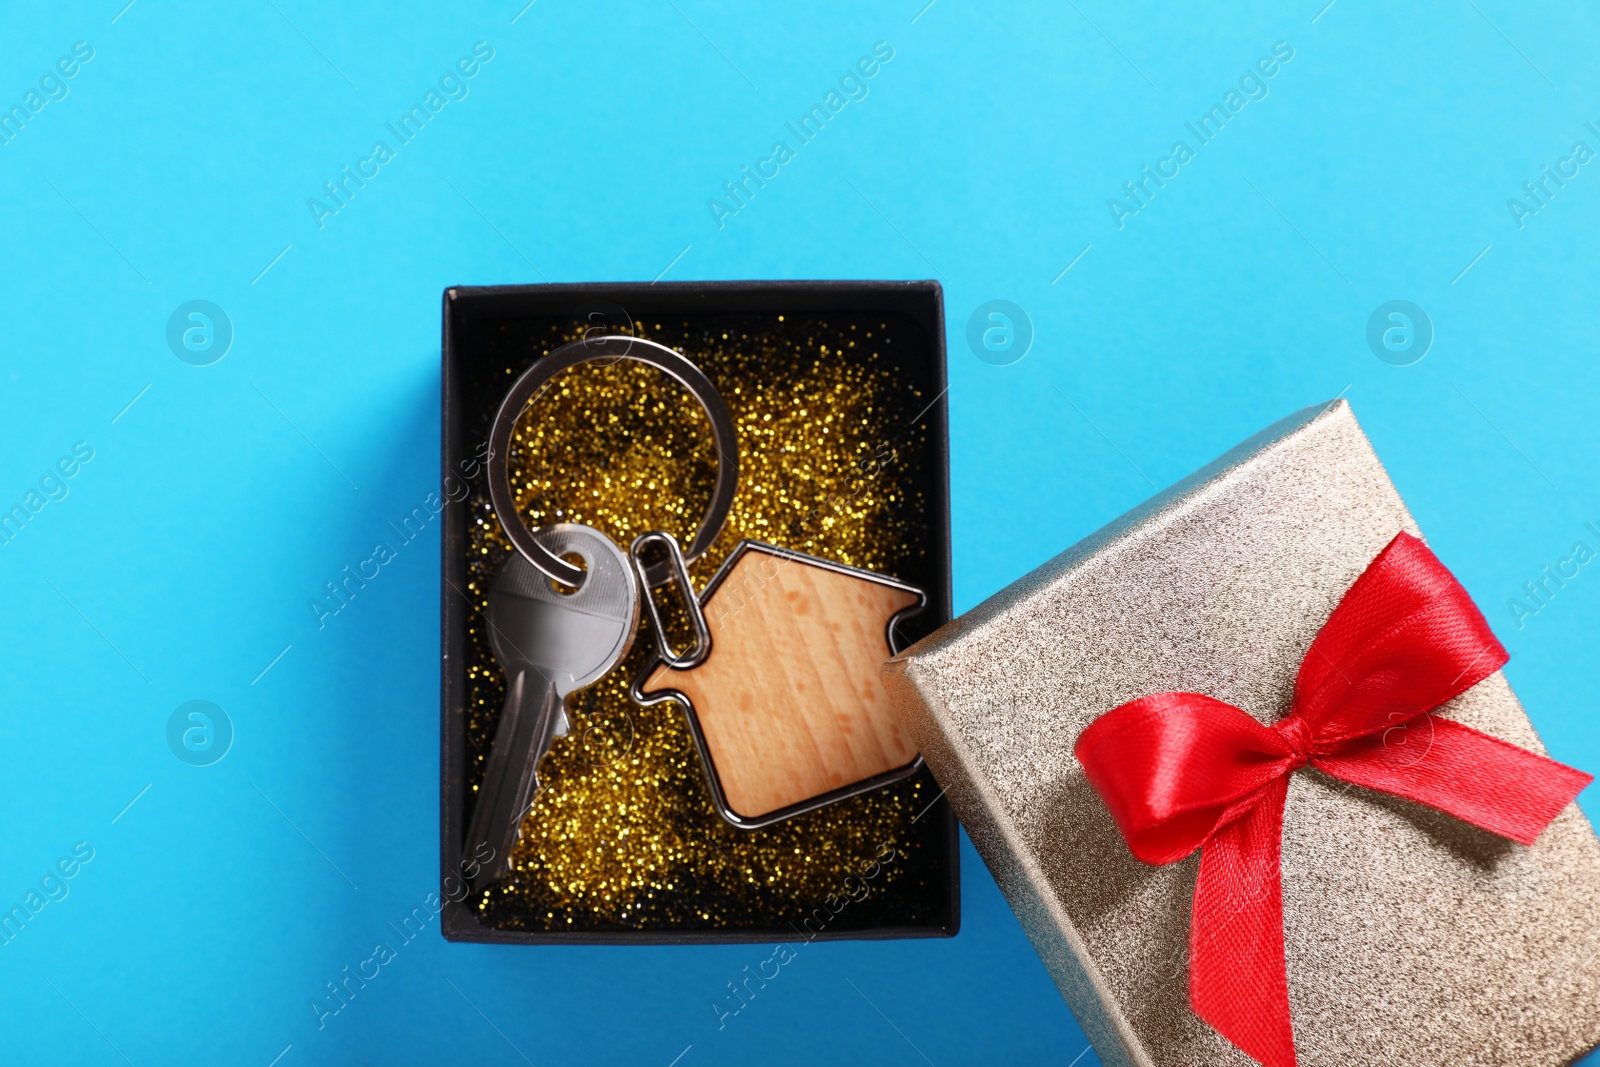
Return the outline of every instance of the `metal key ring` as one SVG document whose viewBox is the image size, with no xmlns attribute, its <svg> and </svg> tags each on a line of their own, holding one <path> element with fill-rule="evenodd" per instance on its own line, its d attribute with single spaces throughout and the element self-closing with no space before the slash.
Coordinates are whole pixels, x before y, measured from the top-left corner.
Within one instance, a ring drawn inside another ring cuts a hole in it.
<svg viewBox="0 0 1600 1067">
<path fill-rule="evenodd" d="M 710 505 L 702 523 L 683 557 L 691 563 L 707 550 L 727 520 L 738 482 L 738 446 L 732 417 L 721 396 L 704 372 L 681 353 L 655 342 L 627 336 L 606 336 L 572 342 L 539 359 L 517 380 L 499 407 L 491 431 L 487 468 L 492 505 L 510 541 L 532 565 L 552 580 L 574 589 L 581 584 L 584 572 L 536 542 L 515 504 L 509 484 L 508 459 L 510 439 L 517 419 L 536 393 L 560 372 L 589 361 L 625 359 L 643 363 L 667 373 L 696 398 L 708 416 L 718 457 L 717 477 Z"/>
</svg>

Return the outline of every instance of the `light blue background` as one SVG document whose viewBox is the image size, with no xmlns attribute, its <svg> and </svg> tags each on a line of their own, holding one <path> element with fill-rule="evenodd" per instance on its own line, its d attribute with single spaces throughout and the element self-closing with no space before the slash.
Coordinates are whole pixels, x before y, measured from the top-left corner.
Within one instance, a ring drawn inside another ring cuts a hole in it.
<svg viewBox="0 0 1600 1067">
<path fill-rule="evenodd" d="M 963 931 L 951 941 L 813 945 L 720 1033 L 706 1004 L 767 948 L 518 948 L 447 944 L 430 928 L 319 1033 L 307 1003 L 435 888 L 437 869 L 437 523 L 319 633 L 305 602 L 438 485 L 439 297 L 446 284 L 655 279 L 942 278 L 949 319 L 956 607 L 962 610 L 1290 410 L 1346 395 L 1436 549 L 1469 587 L 1514 655 L 1508 673 L 1557 758 L 1598 768 L 1600 570 L 1588 566 L 1519 630 L 1506 602 L 1600 523 L 1595 307 L 1600 165 L 1590 164 L 1519 230 L 1505 202 L 1600 122 L 1595 15 L 1576 0 L 1531 9 L 1504 1 L 1252 3 L 1158 15 L 1098 0 L 1070 4 L 598 2 L 495 0 L 464 16 L 444 5 L 104 0 L 9 7 L 0 23 L 0 102 L 11 105 L 78 39 L 96 56 L 1 152 L 0 502 L 9 509 L 76 440 L 96 456 L 0 554 L 5 666 L 0 904 L 10 908 L 75 841 L 91 841 L 96 857 L 0 954 L 0 1060 L 9 1063 L 605 1063 L 1096 1062 L 979 860 L 963 846 Z M 305 204 L 480 39 L 495 58 L 320 231 Z M 1295 58 L 1120 231 L 1105 204 L 1279 40 Z M 720 230 L 706 201 L 769 149 L 878 40 L 896 51 L 869 87 Z M 221 704 L 237 729 L 232 752 L 212 767 L 185 766 L 166 748 L 166 718 L 191 698 Z M 1363 340 L 1368 314 L 1396 297 L 1425 307 L 1437 332 L 1426 359 L 1405 368 L 1380 362 Z M 179 362 L 163 339 L 169 313 L 195 297 L 224 306 L 237 333 L 229 354 L 208 368 Z M 967 350 L 966 316 L 996 297 L 1024 306 L 1037 334 L 1026 359 L 995 368 Z"/>
</svg>

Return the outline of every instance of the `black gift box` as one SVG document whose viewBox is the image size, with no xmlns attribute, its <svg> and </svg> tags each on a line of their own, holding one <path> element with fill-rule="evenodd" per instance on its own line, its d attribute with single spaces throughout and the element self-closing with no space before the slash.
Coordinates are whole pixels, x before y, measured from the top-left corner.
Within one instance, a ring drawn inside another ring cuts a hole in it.
<svg viewBox="0 0 1600 1067">
<path fill-rule="evenodd" d="M 928 445 L 920 461 L 905 471 L 925 500 L 928 537 L 917 573 L 896 575 L 926 589 L 929 606 L 906 630 L 907 644 L 951 619 L 947 419 L 942 291 L 937 282 L 745 282 L 592 284 L 449 288 L 443 299 L 442 473 L 448 485 L 486 475 L 478 463 L 491 422 L 508 386 L 535 359 L 536 341 L 558 327 L 614 333 L 633 333 L 634 324 L 660 318 L 714 326 L 720 317 L 839 315 L 891 316 L 912 344 L 896 352 L 906 384 L 933 400 L 920 419 L 928 425 Z M 471 807 L 467 721 L 470 604 L 459 590 L 466 588 L 469 505 L 459 494 L 447 493 L 443 515 L 441 605 L 441 897 L 446 903 L 441 927 L 447 940 L 506 943 L 698 943 L 891 938 L 953 936 L 959 927 L 959 857 L 956 819 L 925 768 L 920 771 L 932 800 L 908 828 L 917 875 L 886 886 L 867 926 L 859 918 L 822 924 L 820 934 L 804 921 L 814 910 L 802 909 L 784 924 L 732 922 L 695 928 L 579 928 L 536 930 L 487 925 L 463 891 L 459 859 Z"/>
</svg>

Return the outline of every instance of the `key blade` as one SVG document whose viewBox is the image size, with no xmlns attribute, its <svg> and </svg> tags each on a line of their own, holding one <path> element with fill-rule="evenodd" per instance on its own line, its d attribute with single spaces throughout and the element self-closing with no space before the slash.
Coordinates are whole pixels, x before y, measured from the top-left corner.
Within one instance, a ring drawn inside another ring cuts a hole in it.
<svg viewBox="0 0 1600 1067">
<path fill-rule="evenodd" d="M 520 834 L 520 826 L 537 784 L 535 749 L 541 757 L 549 747 L 548 736 L 560 711 L 560 698 L 554 687 L 532 669 L 520 669 L 510 683 L 463 851 L 463 864 L 480 863 L 477 876 L 470 880 L 475 888 L 502 879 L 510 868 L 510 854 Z M 485 844 L 494 851 L 487 861 L 478 860 L 479 848 Z"/>
<path fill-rule="evenodd" d="M 515 832 L 512 837 L 512 843 L 519 839 L 521 823 L 531 809 L 541 787 L 541 782 L 538 772 L 539 765 L 548 753 L 556 736 L 565 735 L 567 722 L 559 691 L 551 690 L 548 702 L 539 712 L 532 748 L 526 766 L 526 770 L 520 781 L 516 801 Z"/>
</svg>

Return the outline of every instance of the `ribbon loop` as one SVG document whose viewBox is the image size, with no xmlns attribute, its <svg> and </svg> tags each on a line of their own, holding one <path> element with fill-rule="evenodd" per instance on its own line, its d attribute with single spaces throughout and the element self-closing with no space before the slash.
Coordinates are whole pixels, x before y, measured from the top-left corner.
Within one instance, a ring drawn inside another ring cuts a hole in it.
<svg viewBox="0 0 1600 1067">
<path fill-rule="evenodd" d="M 1379 553 L 1342 598 L 1308 649 L 1296 678 L 1294 710 L 1308 719 L 1319 740 L 1329 743 L 1379 733 L 1433 709 L 1497 671 L 1509 658 L 1465 589 L 1420 539 L 1402 531 Z"/>
<path fill-rule="evenodd" d="M 1346 781 L 1433 807 L 1527 846 L 1592 781 L 1593 777 L 1430 712 L 1497 671 L 1509 658 L 1465 590 L 1421 541 L 1403 531 L 1380 553 L 1345 594 L 1311 645 L 1298 673 L 1292 712 L 1268 728 L 1239 708 L 1202 694 L 1173 692 L 1140 697 L 1103 714 L 1080 734 L 1074 752 L 1136 857 L 1154 865 L 1173 863 L 1200 848 L 1201 862 L 1191 914 L 1190 996 L 1194 1010 L 1228 1040 L 1266 1067 L 1293 1067 L 1296 1063 L 1284 955 L 1280 854 L 1282 821 L 1290 773 L 1307 764 Z"/>
</svg>

